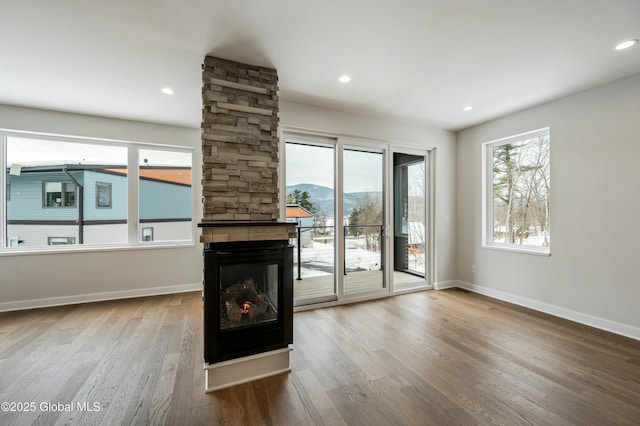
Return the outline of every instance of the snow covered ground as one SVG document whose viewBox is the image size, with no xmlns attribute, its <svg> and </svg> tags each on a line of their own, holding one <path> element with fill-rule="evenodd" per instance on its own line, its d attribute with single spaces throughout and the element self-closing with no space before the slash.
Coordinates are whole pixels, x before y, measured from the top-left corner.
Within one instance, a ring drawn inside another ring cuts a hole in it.
<svg viewBox="0 0 640 426">
<path fill-rule="evenodd" d="M 332 240 L 325 242 L 313 241 L 309 247 L 302 247 L 301 252 L 302 263 L 301 274 L 302 278 L 334 274 L 335 267 L 335 247 L 333 241 Z M 345 267 L 347 271 L 364 270 L 373 270 L 380 269 L 381 265 L 381 255 L 380 251 L 372 251 L 366 249 L 366 243 L 364 237 L 347 237 L 345 243 L 346 248 L 345 257 Z M 410 267 L 415 270 L 424 272 L 424 254 L 421 255 L 410 255 Z M 298 252 L 296 247 L 294 250 L 294 275 L 297 277 Z"/>
</svg>

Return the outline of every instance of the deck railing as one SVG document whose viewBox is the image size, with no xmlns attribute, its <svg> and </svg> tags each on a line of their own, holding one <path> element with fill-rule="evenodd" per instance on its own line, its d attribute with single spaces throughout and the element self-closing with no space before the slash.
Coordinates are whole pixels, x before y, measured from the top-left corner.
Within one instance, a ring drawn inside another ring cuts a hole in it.
<svg viewBox="0 0 640 426">
<path fill-rule="evenodd" d="M 374 240 L 379 246 L 381 253 L 381 268 L 384 257 L 382 253 L 383 247 L 384 225 L 376 224 L 368 225 L 347 225 L 343 226 L 343 233 L 342 237 L 343 243 L 343 247 L 346 247 L 346 240 L 348 236 L 353 236 L 358 237 L 364 235 L 368 237 L 375 236 Z M 296 229 L 297 276 L 296 280 L 302 280 L 302 240 L 303 234 L 307 232 L 311 233 L 311 240 L 315 242 L 315 238 L 323 235 L 335 237 L 333 226 L 302 226 L 298 225 Z M 344 274 L 347 275 L 346 260 L 346 255 L 343 266 Z M 367 232 L 371 227 L 375 230 Z M 324 232 L 316 231 L 323 228 Z"/>
</svg>

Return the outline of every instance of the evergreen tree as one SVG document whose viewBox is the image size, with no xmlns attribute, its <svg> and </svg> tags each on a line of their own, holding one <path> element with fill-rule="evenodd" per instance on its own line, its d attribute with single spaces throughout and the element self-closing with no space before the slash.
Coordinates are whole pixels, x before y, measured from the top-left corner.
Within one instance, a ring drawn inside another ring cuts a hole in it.
<svg viewBox="0 0 640 426">
<path fill-rule="evenodd" d="M 348 231 L 349 235 L 356 236 L 358 235 L 358 228 L 354 226 L 361 224 L 360 223 L 360 209 L 358 208 L 353 208 L 349 216 L 348 220 L 348 224 L 349 226 Z"/>
<path fill-rule="evenodd" d="M 309 200 L 310 194 L 306 191 L 300 191 L 299 189 L 295 189 L 295 190 L 288 194 L 286 200 L 288 204 L 296 204 L 304 208 L 313 214 L 315 209 L 313 203 Z"/>
<path fill-rule="evenodd" d="M 500 200 L 504 205 L 504 219 L 507 237 L 506 238 L 507 242 L 511 243 L 515 243 L 513 208 L 515 183 L 518 172 L 518 164 L 515 159 L 517 156 L 517 152 L 520 147 L 512 144 L 506 144 L 493 147 L 493 169 L 494 177 L 493 188 L 494 200 Z"/>
</svg>

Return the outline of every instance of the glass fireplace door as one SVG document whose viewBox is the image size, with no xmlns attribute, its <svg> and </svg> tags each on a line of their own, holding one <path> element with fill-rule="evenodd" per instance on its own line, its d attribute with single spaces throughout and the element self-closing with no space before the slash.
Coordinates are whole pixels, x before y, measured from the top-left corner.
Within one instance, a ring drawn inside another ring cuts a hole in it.
<svg viewBox="0 0 640 426">
<path fill-rule="evenodd" d="M 285 241 L 253 241 L 206 243 L 204 253 L 205 262 L 204 277 L 204 356 L 206 362 L 213 363 L 258 353 L 287 347 L 293 340 L 293 295 L 292 282 L 293 258 L 292 247 Z"/>
<path fill-rule="evenodd" d="M 237 264 L 220 266 L 220 327 L 221 331 L 236 328 L 278 321 L 278 263 L 272 264 Z"/>
</svg>

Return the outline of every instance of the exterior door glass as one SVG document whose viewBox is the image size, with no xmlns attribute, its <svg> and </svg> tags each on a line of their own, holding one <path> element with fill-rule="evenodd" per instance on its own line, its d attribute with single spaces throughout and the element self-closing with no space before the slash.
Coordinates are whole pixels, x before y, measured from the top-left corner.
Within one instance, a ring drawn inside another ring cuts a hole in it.
<svg viewBox="0 0 640 426">
<path fill-rule="evenodd" d="M 384 268 L 384 155 L 382 150 L 365 150 L 359 147 L 345 147 L 343 154 L 343 189 L 344 231 L 343 236 L 344 258 L 344 290 L 345 294 L 381 289 L 385 287 Z"/>
<path fill-rule="evenodd" d="M 294 246 L 294 301 L 296 305 L 315 303 L 336 298 L 335 273 L 335 162 L 335 146 L 295 141 L 286 141 L 286 221 L 296 223 L 297 238 L 293 242 Z"/>
</svg>

